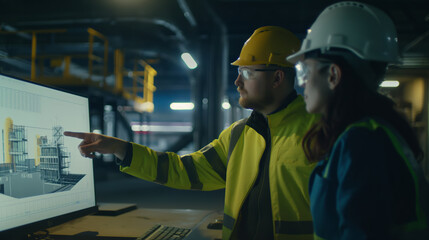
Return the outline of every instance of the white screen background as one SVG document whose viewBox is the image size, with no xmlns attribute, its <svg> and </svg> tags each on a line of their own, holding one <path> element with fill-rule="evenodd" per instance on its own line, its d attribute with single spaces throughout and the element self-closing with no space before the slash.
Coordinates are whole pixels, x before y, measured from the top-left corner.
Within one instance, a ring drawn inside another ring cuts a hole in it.
<svg viewBox="0 0 429 240">
<path fill-rule="evenodd" d="M 28 126 L 28 158 L 34 158 L 36 151 L 36 134 L 42 136 L 48 136 L 48 139 L 52 139 L 52 126 L 62 126 L 64 131 L 72 131 L 89 132 L 89 115 L 87 98 L 82 97 L 0 75 L 0 129 L 4 129 L 6 118 L 11 118 L 14 125 Z M 4 230 L 72 212 L 90 207 L 95 206 L 94 181 L 92 160 L 81 157 L 77 147 L 80 142 L 79 139 L 64 137 L 64 145 L 71 156 L 69 172 L 73 174 L 85 174 L 84 178 L 79 181 L 71 190 L 18 199 L 0 193 L 0 230 Z M 3 142 L 4 138 L 0 136 L 0 163 L 4 163 Z"/>
</svg>

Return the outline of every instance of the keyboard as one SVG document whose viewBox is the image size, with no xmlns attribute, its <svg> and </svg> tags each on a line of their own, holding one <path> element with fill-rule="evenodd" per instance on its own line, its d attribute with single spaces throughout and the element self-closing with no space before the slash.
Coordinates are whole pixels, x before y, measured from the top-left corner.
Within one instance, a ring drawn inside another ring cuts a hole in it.
<svg viewBox="0 0 429 240">
<path fill-rule="evenodd" d="M 157 224 L 136 240 L 177 240 L 184 239 L 191 231 L 191 229 L 183 228 L 168 226 Z"/>
</svg>

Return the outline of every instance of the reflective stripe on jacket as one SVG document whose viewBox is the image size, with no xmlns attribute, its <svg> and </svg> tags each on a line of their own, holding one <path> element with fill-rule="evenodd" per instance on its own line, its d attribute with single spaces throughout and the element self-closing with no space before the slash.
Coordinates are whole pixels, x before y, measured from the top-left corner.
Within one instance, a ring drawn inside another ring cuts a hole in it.
<svg viewBox="0 0 429 240">
<path fill-rule="evenodd" d="M 158 152 L 141 145 L 133 144 L 133 157 L 129 167 L 121 167 L 121 171 L 143 179 L 179 189 L 215 190 L 225 188 L 225 197 L 223 239 L 230 239 L 242 206 L 258 174 L 259 163 L 265 148 L 265 140 L 256 130 L 246 125 L 232 152 L 228 164 L 227 159 L 231 130 L 235 125 L 235 123 L 222 132 L 218 138 L 197 152 L 182 156 L 170 152 L 166 153 Z M 275 239 L 312 239 L 313 233 L 308 191 L 308 180 L 314 165 L 309 163 L 301 147 L 302 138 L 313 123 L 317 120 L 317 116 L 308 114 L 305 109 L 305 103 L 300 95 L 293 101 L 286 108 L 267 117 L 271 138 L 271 145 L 269 169 L 269 177 L 274 233 Z"/>
<path fill-rule="evenodd" d="M 383 121 L 378 119 L 369 118 L 351 125 L 339 136 L 328 159 L 321 161 L 315 169 L 310 180 L 311 207 L 314 219 L 315 239 L 345 239 L 349 240 L 358 239 L 429 239 L 428 228 L 429 186 L 425 179 L 422 171 L 407 144 L 396 130 Z"/>
</svg>

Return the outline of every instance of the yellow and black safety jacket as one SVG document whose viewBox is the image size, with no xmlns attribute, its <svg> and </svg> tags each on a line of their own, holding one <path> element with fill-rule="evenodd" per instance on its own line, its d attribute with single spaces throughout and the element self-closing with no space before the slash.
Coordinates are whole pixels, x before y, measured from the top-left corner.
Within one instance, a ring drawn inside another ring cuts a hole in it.
<svg viewBox="0 0 429 240">
<path fill-rule="evenodd" d="M 301 144 L 303 136 L 315 121 L 317 116 L 306 113 L 304 99 L 294 93 L 288 97 L 289 101 L 286 107 L 264 118 L 261 114 L 253 112 L 240 132 L 234 146 L 230 146 L 231 134 L 242 121 L 236 122 L 222 132 L 218 138 L 200 150 L 190 154 L 182 156 L 169 152 L 158 152 L 144 146 L 132 143 L 132 156 L 121 164 L 120 170 L 131 175 L 178 189 L 193 189 L 207 191 L 225 188 L 223 239 L 235 239 L 242 238 L 240 230 L 254 226 L 247 226 L 239 227 L 240 223 L 252 223 L 255 219 L 243 220 L 243 205 L 248 205 L 247 213 L 255 211 L 251 206 L 254 200 L 246 200 L 254 189 L 256 182 L 263 182 L 261 194 L 267 189 L 264 184 L 268 185 L 268 199 L 271 203 L 263 202 L 256 205 L 263 206 L 268 205 L 272 237 L 276 239 L 312 239 L 313 235 L 312 220 L 309 203 L 308 186 L 309 177 L 315 165 L 308 162 L 302 149 Z M 265 128 L 263 123 L 257 122 L 262 118 L 265 122 Z M 262 175 L 269 179 L 261 180 Z M 265 169 L 267 174 L 260 173 Z"/>
</svg>

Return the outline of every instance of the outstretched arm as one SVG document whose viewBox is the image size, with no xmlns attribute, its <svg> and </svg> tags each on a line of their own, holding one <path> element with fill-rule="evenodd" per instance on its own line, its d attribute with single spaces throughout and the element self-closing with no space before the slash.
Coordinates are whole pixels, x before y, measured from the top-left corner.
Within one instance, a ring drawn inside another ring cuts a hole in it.
<svg viewBox="0 0 429 240">
<path fill-rule="evenodd" d="M 94 158 L 96 156 L 92 153 L 96 152 L 104 154 L 114 154 L 118 159 L 123 160 L 125 157 L 128 142 L 120 139 L 99 134 L 94 133 L 72 132 L 66 131 L 63 135 L 78 138 L 83 140 L 78 147 L 82 156 L 90 158 Z"/>
</svg>

